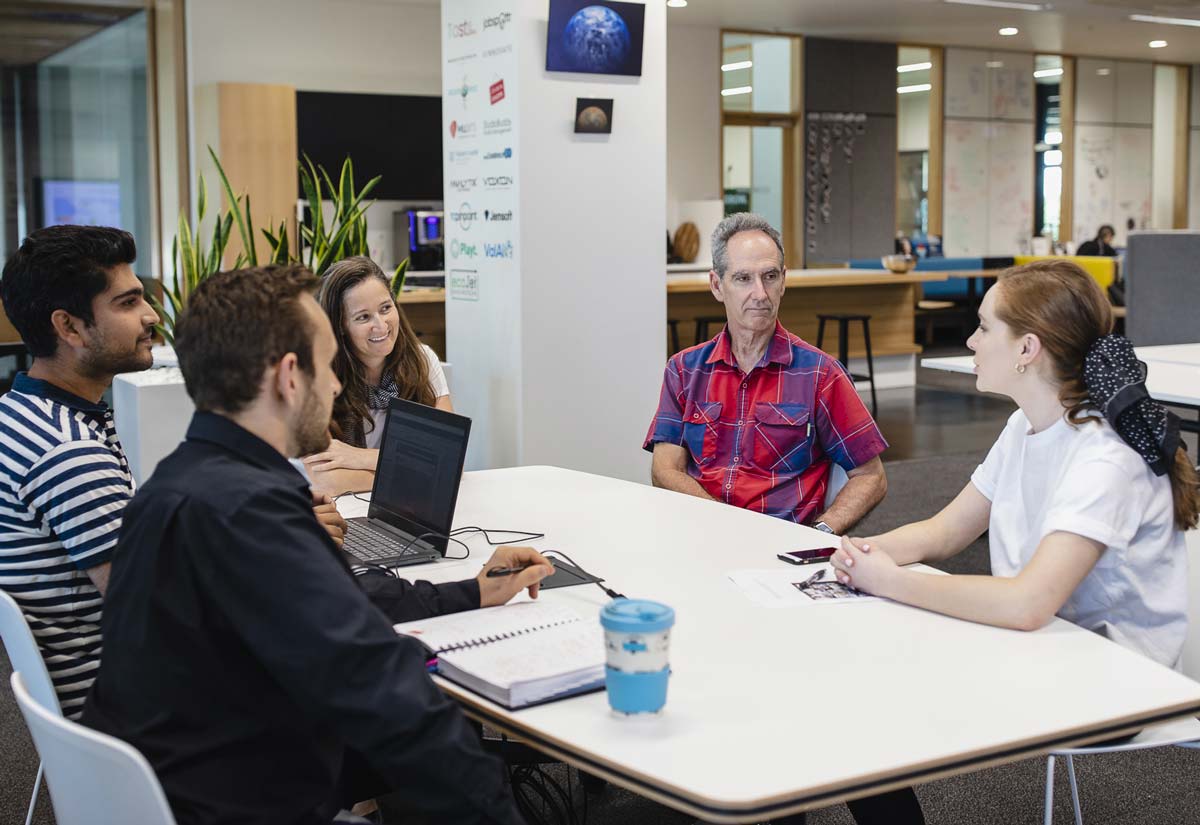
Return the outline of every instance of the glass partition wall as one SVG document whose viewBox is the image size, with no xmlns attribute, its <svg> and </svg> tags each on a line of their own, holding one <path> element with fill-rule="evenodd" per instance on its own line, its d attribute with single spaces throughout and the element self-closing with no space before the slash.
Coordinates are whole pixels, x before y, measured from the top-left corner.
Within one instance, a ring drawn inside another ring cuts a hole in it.
<svg viewBox="0 0 1200 825">
<path fill-rule="evenodd" d="M 917 243 L 925 240 L 930 232 L 930 187 L 932 70 L 931 49 L 923 47 L 901 46 L 897 50 L 897 128 L 896 233 L 912 242 Z"/>
<path fill-rule="evenodd" d="M 725 212 L 753 211 L 761 214 L 781 230 L 789 257 L 788 265 L 799 265 L 800 239 L 793 226 L 796 212 L 795 150 L 797 125 L 799 121 L 800 41 L 799 37 L 728 31 L 722 33 L 721 80 L 722 109 L 721 173 Z"/>
<path fill-rule="evenodd" d="M 156 246 L 153 235 L 152 172 L 152 141 L 148 71 L 148 13 L 110 8 L 101 14 L 81 13 L 87 24 L 37 16 L 17 30 L 29 34 L 28 41 L 11 53 L 0 55 L 0 181 L 5 209 L 0 214 L 0 258 L 7 257 L 25 235 L 44 226 L 67 223 L 117 226 L 133 233 L 142 251 L 136 268 L 140 276 L 152 277 Z M 16 47 L 6 42 L 6 52 Z M 5 12 L 0 23 L 12 16 Z"/>
<path fill-rule="evenodd" d="M 1035 119 L 1035 193 L 1033 234 L 1048 240 L 1051 245 L 1061 241 L 1064 151 L 1064 138 L 1061 89 L 1064 72 L 1063 57 L 1055 55 L 1036 55 L 1034 75 L 1036 100 Z"/>
</svg>

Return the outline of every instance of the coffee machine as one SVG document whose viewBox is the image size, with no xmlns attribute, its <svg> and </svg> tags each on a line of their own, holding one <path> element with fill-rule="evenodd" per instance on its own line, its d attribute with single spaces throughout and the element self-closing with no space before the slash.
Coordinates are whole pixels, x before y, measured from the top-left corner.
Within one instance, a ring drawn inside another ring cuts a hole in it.
<svg viewBox="0 0 1200 825">
<path fill-rule="evenodd" d="M 410 258 L 409 271 L 420 271 L 443 270 L 444 264 L 443 229 L 444 213 L 440 210 L 413 209 L 394 213 L 394 235 L 398 261 L 406 257 Z"/>
</svg>

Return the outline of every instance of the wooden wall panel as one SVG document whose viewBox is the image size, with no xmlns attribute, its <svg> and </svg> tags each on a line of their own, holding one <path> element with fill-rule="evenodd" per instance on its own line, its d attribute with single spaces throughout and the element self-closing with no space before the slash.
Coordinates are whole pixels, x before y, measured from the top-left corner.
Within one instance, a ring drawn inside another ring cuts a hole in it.
<svg viewBox="0 0 1200 825">
<path fill-rule="evenodd" d="M 296 91 L 294 87 L 281 85 L 218 83 L 216 97 L 219 144 L 218 154 L 236 194 L 249 193 L 256 226 L 256 250 L 261 262 L 269 252 L 266 241 L 258 230 L 262 228 L 276 228 L 280 220 L 287 220 L 289 236 L 296 238 L 295 207 L 298 198 L 296 110 Z M 231 264 L 243 247 L 236 228 L 226 253 L 226 263 Z M 208 180 L 210 197 L 215 197 L 219 180 Z M 206 149 L 197 146 L 198 153 Z"/>
</svg>

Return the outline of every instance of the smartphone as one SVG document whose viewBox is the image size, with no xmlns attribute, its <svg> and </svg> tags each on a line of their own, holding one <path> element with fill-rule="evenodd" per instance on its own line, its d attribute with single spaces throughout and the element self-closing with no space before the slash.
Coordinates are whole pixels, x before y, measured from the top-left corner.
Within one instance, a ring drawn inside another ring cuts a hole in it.
<svg viewBox="0 0 1200 825">
<path fill-rule="evenodd" d="M 800 565 L 826 561 L 837 551 L 838 547 L 827 547 L 813 549 L 792 551 L 784 553 L 777 554 L 777 558 L 791 564 Z"/>
</svg>

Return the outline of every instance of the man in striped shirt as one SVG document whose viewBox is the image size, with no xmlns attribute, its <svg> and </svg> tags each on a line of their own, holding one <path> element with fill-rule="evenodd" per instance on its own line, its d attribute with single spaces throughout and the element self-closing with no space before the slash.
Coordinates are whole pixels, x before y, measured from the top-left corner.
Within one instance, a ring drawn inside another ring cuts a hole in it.
<svg viewBox="0 0 1200 825">
<path fill-rule="evenodd" d="M 101 399 L 115 374 L 151 367 L 151 336 L 158 317 L 145 299 L 142 285 L 131 268 L 137 252 L 132 235 L 117 228 L 54 226 L 32 233 L 4 267 L 0 290 L 5 311 L 34 359 L 29 372 L 17 375 L 11 391 L 0 398 L 0 586 L 19 603 L 41 649 L 65 715 L 78 716 L 99 664 L 101 605 L 124 508 L 134 493 L 133 479 L 115 430 L 111 413 Z"/>
</svg>

